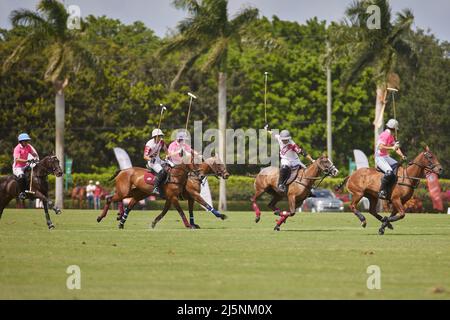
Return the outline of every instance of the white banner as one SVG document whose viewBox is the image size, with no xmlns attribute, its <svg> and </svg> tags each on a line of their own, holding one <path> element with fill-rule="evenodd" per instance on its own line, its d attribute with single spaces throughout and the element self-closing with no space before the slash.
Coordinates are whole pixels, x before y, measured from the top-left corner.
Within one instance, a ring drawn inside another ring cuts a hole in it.
<svg viewBox="0 0 450 320">
<path fill-rule="evenodd" d="M 360 150 L 355 149 L 354 152 L 355 164 L 356 162 L 357 169 L 365 168 L 369 168 L 369 162 L 367 156 Z"/>
<path fill-rule="evenodd" d="M 212 198 L 209 185 L 207 178 L 205 178 L 205 180 L 203 184 L 201 186 L 201 196 L 212 208 L 213 206 Z M 206 211 L 206 208 L 205 209 Z"/>
<path fill-rule="evenodd" d="M 125 150 L 120 148 L 115 148 L 113 149 L 117 160 L 119 164 L 121 170 L 125 170 L 131 168 L 132 166 L 132 164 L 129 156 Z"/>
</svg>

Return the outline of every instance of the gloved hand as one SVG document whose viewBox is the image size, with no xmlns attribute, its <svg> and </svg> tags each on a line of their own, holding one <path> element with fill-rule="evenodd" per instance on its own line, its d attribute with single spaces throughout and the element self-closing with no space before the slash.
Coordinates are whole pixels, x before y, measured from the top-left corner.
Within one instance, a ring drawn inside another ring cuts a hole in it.
<svg viewBox="0 0 450 320">
<path fill-rule="evenodd" d="M 265 124 L 264 128 L 267 132 L 270 128 L 269 127 L 269 124 Z"/>
<path fill-rule="evenodd" d="M 398 150 L 400 147 L 400 142 L 398 141 L 396 142 L 395 142 L 394 146 L 394 150 Z"/>
</svg>

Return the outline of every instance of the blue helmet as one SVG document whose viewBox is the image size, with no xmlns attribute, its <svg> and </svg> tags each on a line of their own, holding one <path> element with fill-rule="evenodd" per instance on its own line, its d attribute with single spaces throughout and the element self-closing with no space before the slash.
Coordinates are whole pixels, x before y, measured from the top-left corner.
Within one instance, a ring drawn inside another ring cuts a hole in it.
<svg viewBox="0 0 450 320">
<path fill-rule="evenodd" d="M 20 142 L 25 141 L 29 141 L 31 140 L 30 136 L 26 133 L 23 133 L 18 136 L 18 141 Z"/>
</svg>

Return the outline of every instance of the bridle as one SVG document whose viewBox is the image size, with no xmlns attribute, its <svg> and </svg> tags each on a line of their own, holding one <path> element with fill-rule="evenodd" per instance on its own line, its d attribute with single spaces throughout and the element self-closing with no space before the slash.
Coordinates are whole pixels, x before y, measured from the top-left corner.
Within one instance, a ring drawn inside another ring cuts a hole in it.
<svg viewBox="0 0 450 320">
<path fill-rule="evenodd" d="M 409 166 L 413 166 L 413 165 L 417 166 L 421 169 L 424 170 L 425 176 L 430 173 L 435 173 L 434 168 L 441 164 L 437 163 L 436 164 L 432 162 L 433 156 L 429 151 L 427 151 L 423 153 L 424 157 L 428 160 L 428 165 L 425 165 L 421 163 L 418 163 L 414 161 L 410 161 L 408 164 Z M 404 168 L 403 173 L 404 171 L 402 182 L 397 183 L 399 184 L 399 185 L 408 187 L 413 189 L 417 189 L 420 183 L 421 178 L 415 177 L 410 177 L 407 172 L 407 168 Z M 405 183 L 405 179 L 409 179 L 416 182 L 412 183 L 414 184 L 409 184 Z"/>
<path fill-rule="evenodd" d="M 54 161 L 59 159 L 55 156 L 49 156 L 51 157 L 46 157 L 41 161 L 37 160 L 33 160 L 30 162 L 36 164 L 37 171 L 36 169 L 34 172 L 34 177 L 41 178 L 47 177 L 47 176 L 51 174 L 55 174 L 55 176 L 59 168 L 53 164 L 57 163 Z M 48 163 L 47 162 L 52 164 L 52 166 L 44 165 L 44 163 Z"/>
<path fill-rule="evenodd" d="M 309 190 L 310 191 L 313 189 L 317 189 L 321 184 L 326 177 L 331 176 L 332 176 L 334 170 L 338 170 L 337 169 L 333 163 L 328 159 L 328 164 L 332 164 L 330 166 L 326 167 L 322 166 L 320 160 L 316 160 L 317 164 L 317 166 L 320 170 L 321 172 L 321 176 L 319 177 L 304 177 L 305 171 L 307 170 L 303 170 L 300 180 L 296 179 L 295 182 L 303 186 Z M 314 182 L 312 186 L 311 186 L 302 182 L 303 178 L 304 179 L 312 181 L 319 181 L 316 185 Z"/>
</svg>

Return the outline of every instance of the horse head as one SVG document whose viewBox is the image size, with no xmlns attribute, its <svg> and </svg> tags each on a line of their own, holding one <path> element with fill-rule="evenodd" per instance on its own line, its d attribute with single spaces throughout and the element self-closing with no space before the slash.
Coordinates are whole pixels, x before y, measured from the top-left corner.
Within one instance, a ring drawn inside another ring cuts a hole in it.
<svg viewBox="0 0 450 320">
<path fill-rule="evenodd" d="M 339 171 L 332 162 L 327 156 L 322 156 L 316 160 L 314 164 L 317 165 L 317 166 L 320 170 L 322 172 L 327 176 L 332 176 L 334 177 L 338 175 Z"/>
<path fill-rule="evenodd" d="M 414 161 L 409 164 L 412 165 L 416 165 L 425 170 L 425 174 L 429 173 L 433 173 L 439 176 L 443 174 L 444 170 L 442 166 L 439 162 L 435 155 L 431 152 L 428 146 L 424 146 L 424 151 L 419 154 Z"/>
<path fill-rule="evenodd" d="M 53 174 L 57 177 L 61 177 L 63 175 L 63 171 L 61 167 L 60 168 L 59 160 L 55 155 L 51 155 L 46 157 L 39 162 L 39 165 L 49 174 Z"/>
<path fill-rule="evenodd" d="M 221 161 L 219 157 L 215 156 L 204 161 L 208 166 L 211 172 L 213 172 L 215 176 L 225 179 L 228 179 L 230 175 L 226 168 L 226 165 Z"/>
</svg>

